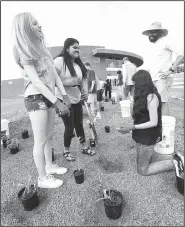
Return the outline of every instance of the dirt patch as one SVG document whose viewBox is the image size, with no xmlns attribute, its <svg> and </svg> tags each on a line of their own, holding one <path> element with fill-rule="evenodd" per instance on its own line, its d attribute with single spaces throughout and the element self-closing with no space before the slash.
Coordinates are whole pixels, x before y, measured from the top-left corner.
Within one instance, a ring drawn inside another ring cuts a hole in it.
<svg viewBox="0 0 185 227">
<path fill-rule="evenodd" d="M 108 168 L 106 169 L 101 159 L 98 159 L 94 161 L 96 166 L 101 170 L 99 171 L 101 171 L 106 174 L 117 173 L 121 173 L 124 169 L 123 163 L 119 163 L 115 161 L 116 162 L 108 161 L 107 159 L 107 166 Z"/>
</svg>

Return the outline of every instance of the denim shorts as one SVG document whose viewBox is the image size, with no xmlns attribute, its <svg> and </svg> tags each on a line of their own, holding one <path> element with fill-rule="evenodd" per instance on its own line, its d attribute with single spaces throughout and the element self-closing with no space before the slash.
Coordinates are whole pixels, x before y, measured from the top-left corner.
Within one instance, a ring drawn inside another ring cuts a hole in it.
<svg viewBox="0 0 185 227">
<path fill-rule="evenodd" d="M 24 98 L 24 100 L 25 106 L 28 112 L 40 110 L 46 110 L 50 108 L 54 108 L 53 102 L 52 104 L 46 97 L 45 97 L 41 94 L 37 94 L 35 95 L 31 95 L 27 97 Z"/>
</svg>

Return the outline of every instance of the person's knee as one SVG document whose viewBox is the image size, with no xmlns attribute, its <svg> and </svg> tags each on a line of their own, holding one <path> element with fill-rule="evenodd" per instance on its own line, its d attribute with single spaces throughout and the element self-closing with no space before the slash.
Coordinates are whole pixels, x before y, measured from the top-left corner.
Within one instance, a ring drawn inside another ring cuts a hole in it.
<svg viewBox="0 0 185 227">
<path fill-rule="evenodd" d="M 144 166 L 137 164 L 137 173 L 140 175 L 144 176 L 148 176 L 148 166 L 146 166 L 142 165 Z"/>
<path fill-rule="evenodd" d="M 34 146 L 42 148 L 44 148 L 45 144 L 46 146 L 47 141 L 47 137 L 44 138 L 40 139 L 38 139 L 38 138 L 34 140 Z"/>
</svg>

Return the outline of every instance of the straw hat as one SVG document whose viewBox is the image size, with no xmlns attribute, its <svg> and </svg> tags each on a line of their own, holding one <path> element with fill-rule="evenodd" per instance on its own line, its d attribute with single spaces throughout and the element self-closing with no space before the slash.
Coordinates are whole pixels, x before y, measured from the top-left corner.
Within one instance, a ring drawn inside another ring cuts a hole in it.
<svg viewBox="0 0 185 227">
<path fill-rule="evenodd" d="M 157 30 L 161 30 L 159 31 L 163 32 L 163 36 L 166 36 L 168 34 L 168 30 L 167 29 L 163 29 L 162 26 L 163 25 L 159 22 L 155 22 L 153 23 L 152 23 L 149 29 L 144 31 L 144 32 L 141 33 L 144 35 L 149 36 L 150 32 L 150 31 Z"/>
</svg>

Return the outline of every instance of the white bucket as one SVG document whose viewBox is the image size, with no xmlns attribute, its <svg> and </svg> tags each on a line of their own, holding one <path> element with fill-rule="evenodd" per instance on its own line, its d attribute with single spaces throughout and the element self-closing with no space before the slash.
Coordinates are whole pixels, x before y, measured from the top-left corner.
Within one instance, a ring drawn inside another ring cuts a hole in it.
<svg viewBox="0 0 185 227">
<path fill-rule="evenodd" d="M 131 111 L 130 113 L 131 104 L 130 100 L 124 100 L 120 101 L 120 103 L 122 116 L 123 118 L 130 117 L 131 117 Z"/>
<path fill-rule="evenodd" d="M 160 154 L 170 154 L 174 153 L 174 145 L 175 133 L 175 129 L 176 119 L 174 117 L 170 116 L 162 116 L 162 141 L 156 144 L 154 148 L 155 151 Z"/>
</svg>

